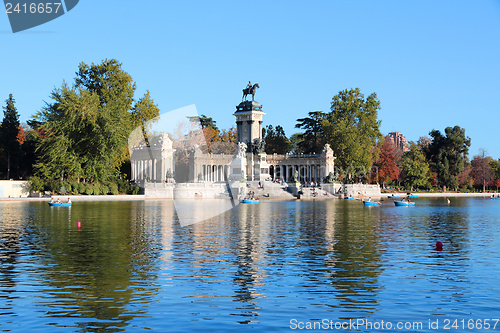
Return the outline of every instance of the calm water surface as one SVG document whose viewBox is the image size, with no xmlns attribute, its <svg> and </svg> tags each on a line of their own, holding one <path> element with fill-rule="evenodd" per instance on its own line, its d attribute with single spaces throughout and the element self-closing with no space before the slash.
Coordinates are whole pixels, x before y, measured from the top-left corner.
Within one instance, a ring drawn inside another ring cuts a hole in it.
<svg viewBox="0 0 500 333">
<path fill-rule="evenodd" d="M 326 320 L 336 323 L 365 320 L 373 325 L 391 323 L 394 327 L 382 331 L 406 331 L 395 327 L 397 322 L 423 324 L 407 331 L 437 332 L 429 328 L 429 321 L 438 323 L 441 332 L 446 322 L 476 320 L 500 318 L 500 218 L 500 200 L 466 198 L 453 200 L 449 207 L 442 199 L 418 199 L 417 207 L 393 207 L 386 201 L 382 207 L 369 208 L 348 200 L 288 201 L 265 201 L 258 205 L 240 205 L 218 217 L 191 226 L 181 227 L 171 201 L 119 202 L 75 202 L 72 208 L 51 208 L 44 202 L 0 202 L 0 331 L 27 332 L 129 332 L 153 330 L 163 332 L 222 331 L 285 331 Z M 360 325 L 356 331 L 374 332 L 375 328 Z M 444 242 L 444 251 L 435 251 L 435 241 Z M 471 329 L 452 329 L 447 331 L 484 331 L 475 326 Z M 193 201 L 193 211 L 200 201 Z M 83 223 L 77 230 L 76 221 Z"/>
</svg>

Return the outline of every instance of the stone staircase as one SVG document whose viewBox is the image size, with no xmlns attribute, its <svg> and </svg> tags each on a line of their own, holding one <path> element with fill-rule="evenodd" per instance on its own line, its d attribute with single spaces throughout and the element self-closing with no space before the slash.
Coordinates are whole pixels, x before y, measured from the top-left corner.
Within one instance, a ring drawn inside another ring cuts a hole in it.
<svg viewBox="0 0 500 333">
<path fill-rule="evenodd" d="M 258 181 L 247 181 L 246 194 L 250 191 L 254 191 L 255 197 L 286 198 L 297 198 L 293 194 L 288 191 L 286 185 L 283 186 L 279 183 L 274 183 L 269 181 L 261 182 L 264 186 L 264 189 L 258 187 Z M 319 198 L 334 197 L 332 194 L 324 190 L 319 190 L 317 187 L 314 191 L 312 187 L 302 187 L 302 191 L 301 198 Z"/>
<path fill-rule="evenodd" d="M 302 190 L 301 198 L 324 198 L 329 197 L 333 198 L 335 196 L 330 193 L 324 190 L 320 190 L 316 187 L 314 190 L 312 187 L 304 187 L 303 185 Z"/>
<path fill-rule="evenodd" d="M 247 181 L 246 192 L 252 191 L 255 193 L 255 197 L 263 198 L 267 197 L 272 198 L 296 198 L 292 194 L 287 191 L 285 187 L 280 185 L 279 183 L 274 183 L 268 180 L 260 183 L 264 185 L 263 189 L 258 187 L 258 181 Z"/>
</svg>

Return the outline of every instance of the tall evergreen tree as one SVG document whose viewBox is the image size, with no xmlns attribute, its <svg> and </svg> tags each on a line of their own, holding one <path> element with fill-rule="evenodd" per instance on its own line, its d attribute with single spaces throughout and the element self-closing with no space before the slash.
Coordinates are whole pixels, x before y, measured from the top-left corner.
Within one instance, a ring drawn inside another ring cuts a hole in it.
<svg viewBox="0 0 500 333">
<path fill-rule="evenodd" d="M 308 113 L 308 117 L 297 119 L 297 123 L 294 127 L 299 128 L 306 130 L 302 133 L 297 134 L 298 142 L 298 149 L 303 153 L 320 153 L 325 145 L 324 128 L 322 122 L 327 116 L 327 114 L 321 111 L 313 111 Z"/>
<path fill-rule="evenodd" d="M 9 94 L 9 97 L 6 101 L 6 106 L 3 107 L 4 115 L 0 129 L 0 144 L 5 153 L 7 161 L 6 175 L 6 179 L 10 179 L 12 175 L 11 171 L 16 170 L 17 172 L 18 164 L 18 157 L 20 152 L 21 146 L 20 142 L 18 141 L 18 137 L 20 129 L 19 115 L 15 106 L 15 101 L 12 94 Z M 16 177 L 18 176 L 16 171 Z M 14 166 L 14 168 L 10 167 Z"/>
<path fill-rule="evenodd" d="M 290 141 L 286 136 L 283 128 L 279 124 L 275 128 L 271 125 L 267 125 L 263 130 L 263 138 L 265 142 L 265 152 L 268 154 L 273 154 L 275 153 L 280 154 L 284 154 L 289 152 L 290 148 Z"/>
<path fill-rule="evenodd" d="M 444 136 L 439 130 L 434 130 L 430 132 L 432 140 L 426 151 L 428 159 L 431 161 L 431 168 L 437 173 L 438 183 L 441 186 L 456 189 L 458 186 L 458 176 L 464 171 L 468 158 L 468 152 L 471 142 L 470 138 L 465 135 L 465 130 L 458 126 L 452 127 L 446 127 Z"/>
</svg>

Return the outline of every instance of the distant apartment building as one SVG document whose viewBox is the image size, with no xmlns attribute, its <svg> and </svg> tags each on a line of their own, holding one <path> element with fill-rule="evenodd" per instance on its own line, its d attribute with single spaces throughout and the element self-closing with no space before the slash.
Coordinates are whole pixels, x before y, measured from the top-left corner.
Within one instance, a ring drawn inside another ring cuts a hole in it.
<svg viewBox="0 0 500 333">
<path fill-rule="evenodd" d="M 403 151 L 407 151 L 408 149 L 408 142 L 404 136 L 401 132 L 391 132 L 385 137 L 387 141 L 388 140 L 391 140 L 394 145 L 399 148 L 403 150 Z"/>
</svg>

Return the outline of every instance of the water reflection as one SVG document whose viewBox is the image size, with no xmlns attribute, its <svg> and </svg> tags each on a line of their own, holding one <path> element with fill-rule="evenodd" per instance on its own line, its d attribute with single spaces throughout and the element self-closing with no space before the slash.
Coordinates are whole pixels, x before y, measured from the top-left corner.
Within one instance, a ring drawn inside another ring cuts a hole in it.
<svg viewBox="0 0 500 333">
<path fill-rule="evenodd" d="M 13 293 L 19 283 L 19 262 L 22 256 L 23 221 L 27 211 L 22 210 L 22 205 L 16 204 L 5 204 L 0 202 L 0 294 L 0 317 L 10 317 L 16 315 L 16 301 L 20 297 Z"/>
<path fill-rule="evenodd" d="M 69 210 L 53 209 L 37 211 L 37 216 L 33 216 L 32 238 L 36 239 L 37 251 L 37 263 L 34 274 L 38 278 L 41 297 L 36 304 L 45 315 L 50 318 L 55 326 L 64 327 L 68 322 L 68 318 L 78 318 L 73 320 L 82 331 L 105 330 L 111 332 L 122 331 L 131 320 L 147 314 L 147 304 L 152 300 L 158 289 L 156 285 L 158 256 L 161 243 L 155 232 L 162 218 L 160 213 L 165 214 L 165 207 L 157 207 L 137 202 L 127 203 L 119 202 L 97 203 L 79 202 Z M 76 228 L 76 221 L 81 221 L 82 229 Z"/>
<path fill-rule="evenodd" d="M 126 330 L 171 330 L 185 332 L 196 329 L 229 331 L 243 328 L 263 330 L 286 330 L 291 317 L 303 320 L 374 318 L 394 321 L 418 318 L 426 322 L 429 316 L 452 316 L 474 312 L 486 315 L 493 308 L 498 308 L 500 302 L 488 298 L 496 288 L 497 261 L 499 257 L 500 223 L 495 217 L 500 211 L 489 202 L 457 200 L 448 205 L 441 201 L 422 200 L 417 207 L 402 209 L 390 205 L 369 209 L 348 200 L 264 201 L 257 205 L 239 205 L 234 209 L 200 223 L 182 227 L 171 200 L 137 202 L 76 202 L 71 209 L 49 208 L 43 203 L 0 203 L 0 330 L 32 330 L 47 326 L 57 330 L 78 330 L 82 332 L 114 332 Z M 185 206 L 202 217 L 203 204 L 194 200 Z M 434 244 L 438 239 L 445 244 L 443 251 L 435 251 Z M 479 305 L 474 304 L 478 297 L 486 301 Z M 83 224 L 79 230 L 76 226 L 77 220 Z"/>
</svg>

